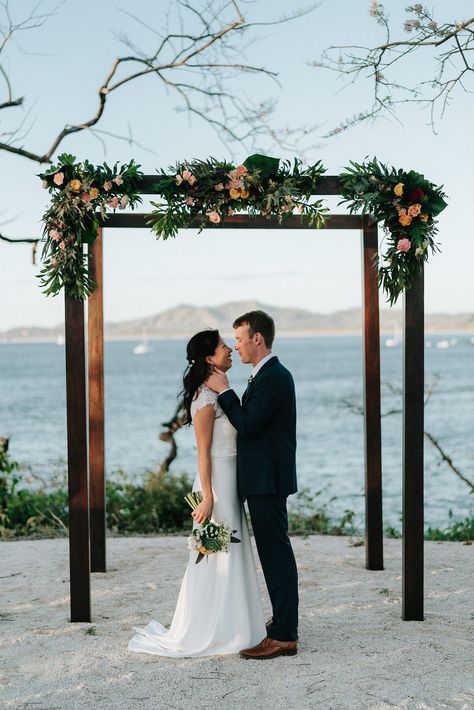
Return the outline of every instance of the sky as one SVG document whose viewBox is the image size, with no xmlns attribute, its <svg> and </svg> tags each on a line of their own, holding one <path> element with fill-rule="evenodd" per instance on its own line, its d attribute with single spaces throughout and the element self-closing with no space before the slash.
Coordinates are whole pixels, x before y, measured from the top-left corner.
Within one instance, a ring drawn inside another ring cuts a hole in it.
<svg viewBox="0 0 474 710">
<path fill-rule="evenodd" d="M 442 253 L 433 256 L 426 270 L 426 312 L 474 312 L 472 224 L 472 94 L 458 93 L 434 133 L 428 124 L 428 115 L 415 106 L 402 108 L 398 121 L 367 123 L 326 140 L 324 133 L 370 105 L 370 83 L 361 81 L 345 89 L 334 73 L 309 66 L 329 44 L 372 45 L 381 39 L 380 31 L 368 12 L 371 0 L 323 0 L 311 14 L 290 23 L 260 29 L 242 53 L 243 61 L 278 71 L 280 88 L 266 78 L 243 75 L 232 85 L 235 91 L 248 100 L 277 99 L 274 126 L 317 125 L 316 129 L 301 147 L 307 164 L 321 159 L 330 175 L 341 172 L 350 162 L 376 155 L 382 162 L 421 172 L 434 183 L 444 185 L 450 204 L 438 221 Z M 181 232 L 177 238 L 158 243 L 148 230 L 109 230 L 105 232 L 104 258 L 105 318 L 114 321 L 150 315 L 182 303 L 206 305 L 253 299 L 272 305 L 294 306 L 325 313 L 361 305 L 361 269 L 360 234 L 356 231 L 227 231 Z M 24 33 L 3 59 L 17 94 L 26 96 L 25 108 L 0 117 L 0 133 L 12 128 L 20 118 L 32 125 L 22 145 L 36 152 L 45 151 L 64 124 L 88 119 L 95 111 L 97 90 L 115 57 L 130 53 L 117 37 L 124 32 L 148 54 L 157 41 L 154 32 L 163 31 L 167 1 L 139 0 L 133 10 L 153 31 L 124 14 L 128 2 L 65 0 L 43 27 Z M 240 163 L 252 149 L 248 146 L 226 146 L 205 121 L 177 110 L 180 102 L 157 81 L 144 77 L 111 96 L 100 129 L 125 136 L 130 124 L 139 146 L 104 136 L 105 146 L 86 131 L 67 139 L 59 148 L 94 163 L 136 160 L 148 175 L 183 158 L 233 157 Z M 63 298 L 46 298 L 41 292 L 29 245 L 10 245 L 0 241 L 0 331 L 22 325 L 52 326 L 63 320 Z M 40 219 L 48 198 L 36 175 L 42 168 L 36 163 L 0 152 L 0 231 L 12 237 L 34 237 L 41 233 Z M 271 20 L 288 10 L 289 4 L 280 0 L 258 0 L 240 3 L 247 20 Z M 400 29 L 403 23 L 405 3 L 388 0 L 383 5 Z M 430 69 L 430 55 L 419 55 L 407 70 L 412 76 Z M 291 159 L 295 152 L 282 151 L 264 140 L 259 151 Z M 21 19 L 33 2 L 11 3 L 13 15 Z M 466 18 L 472 3 L 460 0 L 456 4 L 459 19 Z M 444 2 L 430 5 L 440 19 L 454 19 L 442 13 Z M 333 198 L 328 206 L 342 212 Z M 44 0 L 45 9 L 59 4 Z"/>
</svg>

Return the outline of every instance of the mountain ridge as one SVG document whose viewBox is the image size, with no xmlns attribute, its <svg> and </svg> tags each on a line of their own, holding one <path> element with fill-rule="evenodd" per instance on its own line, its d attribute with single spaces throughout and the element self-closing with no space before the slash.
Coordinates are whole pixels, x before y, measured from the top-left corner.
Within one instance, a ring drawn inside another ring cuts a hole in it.
<svg viewBox="0 0 474 710">
<path fill-rule="evenodd" d="M 313 312 L 302 308 L 274 306 L 253 301 L 230 302 L 215 306 L 197 306 L 190 304 L 181 304 L 146 317 L 105 323 L 105 338 L 110 339 L 119 339 L 188 337 L 193 333 L 208 327 L 220 329 L 224 335 L 232 332 L 232 323 L 235 317 L 250 310 L 259 309 L 269 312 L 275 320 L 277 333 L 281 335 L 293 336 L 360 333 L 362 329 L 362 312 L 358 307 L 326 313 Z M 474 313 L 434 313 L 425 315 L 425 332 L 474 332 Z M 5 331 L 0 331 L 0 342 L 19 341 L 50 341 L 61 337 L 65 331 L 62 323 L 51 328 L 31 326 L 16 327 Z M 402 327 L 402 310 L 382 309 L 380 313 L 381 331 L 385 333 L 400 332 Z"/>
</svg>

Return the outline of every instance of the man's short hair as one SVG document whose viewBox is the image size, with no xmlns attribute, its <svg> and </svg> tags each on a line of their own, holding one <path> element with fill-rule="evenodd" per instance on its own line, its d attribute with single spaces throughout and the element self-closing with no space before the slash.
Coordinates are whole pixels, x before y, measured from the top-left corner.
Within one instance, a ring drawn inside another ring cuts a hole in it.
<svg viewBox="0 0 474 710">
<path fill-rule="evenodd" d="M 273 343 L 275 335 L 275 325 L 271 316 L 260 310 L 256 310 L 245 313 L 236 319 L 233 324 L 233 329 L 247 324 L 249 327 L 249 334 L 251 338 L 257 332 L 263 336 L 266 347 L 270 349 Z"/>
</svg>

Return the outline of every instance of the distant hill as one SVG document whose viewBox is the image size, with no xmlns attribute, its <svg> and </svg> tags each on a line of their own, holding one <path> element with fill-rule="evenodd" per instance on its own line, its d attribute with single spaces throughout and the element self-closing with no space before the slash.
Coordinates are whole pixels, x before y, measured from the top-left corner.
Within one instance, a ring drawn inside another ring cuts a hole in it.
<svg viewBox="0 0 474 710">
<path fill-rule="evenodd" d="M 217 328 L 224 334 L 232 333 L 232 323 L 235 317 L 247 311 L 259 308 L 272 314 L 275 320 L 278 334 L 285 335 L 345 334 L 361 332 L 362 324 L 361 309 L 357 308 L 333 312 L 328 314 L 316 313 L 303 309 L 278 307 L 251 301 L 229 303 L 218 306 L 196 306 L 185 304 L 174 307 L 149 317 L 119 322 L 109 322 L 105 324 L 105 334 L 108 339 L 131 339 L 144 337 L 155 338 L 188 337 L 193 333 L 208 327 Z M 426 332 L 474 332 L 474 313 L 447 314 L 426 314 Z M 0 333 L 0 342 L 19 341 L 46 341 L 55 340 L 63 335 L 63 326 L 59 325 L 53 328 L 19 327 Z M 381 330 L 385 333 L 400 331 L 402 326 L 402 311 L 383 309 L 381 313 Z"/>
</svg>

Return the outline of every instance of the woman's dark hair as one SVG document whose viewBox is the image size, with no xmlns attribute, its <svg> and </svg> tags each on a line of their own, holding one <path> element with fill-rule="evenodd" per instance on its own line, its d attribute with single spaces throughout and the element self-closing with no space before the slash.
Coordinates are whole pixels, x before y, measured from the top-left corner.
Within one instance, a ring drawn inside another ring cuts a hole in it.
<svg viewBox="0 0 474 710">
<path fill-rule="evenodd" d="M 180 398 L 185 412 L 185 424 L 189 424 L 192 422 L 191 411 L 191 405 L 196 393 L 199 388 L 211 373 L 211 367 L 206 361 L 206 357 L 213 355 L 220 341 L 220 335 L 218 330 L 209 329 L 196 333 L 187 344 L 186 353 L 188 364 L 183 377 L 183 388 L 180 394 Z"/>
</svg>

